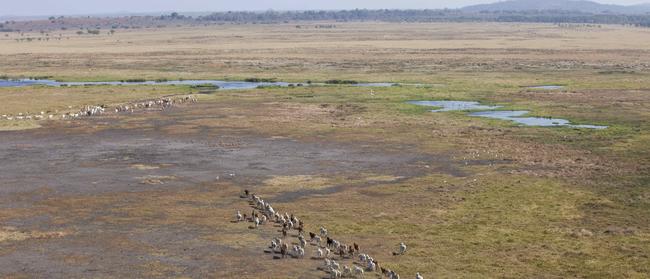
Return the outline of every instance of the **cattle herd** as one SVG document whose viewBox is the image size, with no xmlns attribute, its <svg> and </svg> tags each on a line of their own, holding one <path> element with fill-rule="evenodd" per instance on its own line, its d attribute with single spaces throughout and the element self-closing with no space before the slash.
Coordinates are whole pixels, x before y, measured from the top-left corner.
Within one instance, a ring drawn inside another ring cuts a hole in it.
<svg viewBox="0 0 650 279">
<path fill-rule="evenodd" d="M 276 257 L 282 259 L 288 258 L 301 259 L 305 257 L 308 247 L 314 248 L 312 260 L 322 260 L 323 264 L 319 269 L 329 274 L 330 278 L 361 278 L 366 273 L 375 273 L 390 279 L 399 279 L 400 275 L 394 271 L 381 266 L 379 262 L 371 256 L 362 252 L 360 245 L 356 243 L 347 244 L 333 238 L 325 227 L 321 227 L 317 233 L 311 232 L 305 233 L 305 223 L 294 214 L 286 213 L 282 214 L 274 209 L 270 203 L 266 202 L 260 197 L 245 190 L 241 197 L 249 200 L 252 210 L 250 216 L 238 210 L 235 217 L 237 222 L 244 222 L 253 223 L 249 228 L 257 228 L 268 224 L 280 228 L 281 235 L 272 239 L 268 248 L 265 252 L 280 255 Z M 398 252 L 393 252 L 393 255 L 398 256 L 406 253 L 407 247 L 404 243 L 400 243 Z M 345 260 L 353 260 L 353 266 L 341 266 L 341 262 Z M 415 279 L 424 279 L 418 272 Z M 297 235 L 288 236 L 292 232 L 297 232 Z M 307 234 L 309 240 L 305 239 Z"/>
<path fill-rule="evenodd" d="M 132 113 L 138 110 L 157 109 L 163 110 L 178 104 L 189 103 L 194 103 L 198 100 L 192 95 L 186 96 L 166 97 L 118 105 L 113 108 L 110 108 L 106 105 L 101 105 L 83 106 L 80 110 L 76 111 L 61 113 L 57 111 L 42 111 L 39 113 L 19 113 L 15 115 L 9 114 L 1 115 L 2 119 L 11 121 L 14 120 L 53 120 L 57 119 L 66 120 L 74 119 L 82 117 L 87 117 L 101 115 L 113 112 L 116 113 Z M 73 109 L 70 105 L 68 108 Z"/>
</svg>

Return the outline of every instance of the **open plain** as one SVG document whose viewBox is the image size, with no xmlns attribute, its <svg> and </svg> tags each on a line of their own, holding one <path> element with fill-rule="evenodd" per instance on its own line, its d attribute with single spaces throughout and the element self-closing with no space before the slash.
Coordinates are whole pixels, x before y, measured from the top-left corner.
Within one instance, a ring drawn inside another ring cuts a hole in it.
<svg viewBox="0 0 650 279">
<path fill-rule="evenodd" d="M 322 259 L 312 259 L 317 246 L 307 245 L 305 259 L 279 259 L 265 250 L 281 228 L 268 223 L 255 229 L 250 222 L 235 222 L 236 211 L 251 214 L 249 199 L 239 197 L 246 188 L 270 202 L 277 211 L 296 214 L 310 233 L 326 226 L 331 236 L 347 243 L 357 243 L 383 266 L 411 279 L 418 271 L 426 278 L 648 278 L 650 274 L 650 48 L 650 29 L 614 26 L 560 26 L 548 24 L 446 23 L 337 23 L 219 25 L 121 30 L 112 35 L 78 35 L 71 31 L 52 32 L 49 40 L 17 41 L 18 36 L 41 37 L 40 32 L 0 36 L 0 74 L 11 78 L 42 77 L 70 81 L 213 79 L 232 80 L 263 78 L 291 82 L 342 80 L 397 83 L 402 85 L 372 88 L 343 85 L 324 85 L 228 90 L 203 89 L 190 86 L 141 85 L 52 87 L 40 86 L 0 88 L 0 115 L 67 113 L 92 105 L 116 106 L 155 98 L 195 95 L 199 101 L 163 109 L 154 108 L 71 119 L 28 120 L 0 119 L 0 278 L 114 278 L 139 277 L 244 278 L 325 278 Z M 575 123 L 609 126 L 605 130 L 516 126 L 512 122 L 472 117 L 463 112 L 432 113 L 429 108 L 406 103 L 415 100 L 458 100 L 500 105 L 505 109 L 529 110 L 533 116 L 566 118 Z M 401 241 L 410 247 L 405 255 L 393 255 Z M 563 85 L 553 90 L 527 88 L 542 85 Z M 366 272 L 365 278 L 380 277 L 379 273 Z M 297 243 L 295 230 L 286 239 Z M 354 259 L 342 259 L 341 264 L 352 265 Z M 335 28 L 316 28 L 324 24 L 333 24 Z"/>
</svg>

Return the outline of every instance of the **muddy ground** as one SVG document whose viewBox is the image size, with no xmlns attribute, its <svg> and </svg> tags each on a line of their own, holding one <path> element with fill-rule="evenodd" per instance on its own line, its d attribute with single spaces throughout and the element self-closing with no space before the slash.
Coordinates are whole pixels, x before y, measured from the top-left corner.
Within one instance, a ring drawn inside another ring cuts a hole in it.
<svg viewBox="0 0 650 279">
<path fill-rule="evenodd" d="M 280 137 L 271 137 L 243 129 L 213 127 L 197 129 L 181 134 L 168 132 L 164 129 L 190 117 L 195 117 L 210 104 L 201 104 L 194 107 L 178 108 L 165 112 L 139 112 L 136 122 L 128 120 L 134 116 L 102 117 L 71 122 L 51 122 L 41 129 L 0 133 L 0 180 L 3 184 L 0 188 L 0 237 L 9 241 L 0 241 L 0 277 L 39 277 L 43 278 L 185 276 L 196 278 L 219 275 L 229 277 L 233 274 L 247 274 L 251 276 L 292 276 L 312 278 L 326 275 L 315 268 L 321 262 L 313 260 L 312 268 L 276 270 L 271 256 L 262 251 L 268 240 L 277 234 L 272 228 L 261 231 L 251 238 L 252 245 L 238 245 L 237 235 L 250 231 L 244 223 L 233 227 L 230 216 L 238 209 L 248 212 L 247 204 L 237 196 L 244 189 L 257 189 L 266 180 L 275 176 L 333 176 L 346 178 L 323 188 L 287 191 L 272 198 L 274 202 L 290 202 L 310 196 L 328 195 L 350 187 L 371 187 L 374 182 L 354 183 L 363 174 L 370 173 L 406 179 L 437 171 L 458 177 L 466 175 L 446 154 L 423 154 L 407 146 L 393 146 L 389 149 L 374 143 L 344 144 L 329 142 L 306 142 Z"/>
</svg>

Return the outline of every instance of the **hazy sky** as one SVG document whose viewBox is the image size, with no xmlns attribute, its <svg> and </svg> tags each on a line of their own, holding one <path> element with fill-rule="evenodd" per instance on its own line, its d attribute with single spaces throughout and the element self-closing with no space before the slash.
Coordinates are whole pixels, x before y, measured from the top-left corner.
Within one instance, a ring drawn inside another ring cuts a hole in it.
<svg viewBox="0 0 650 279">
<path fill-rule="evenodd" d="M 498 0 L 0 0 L 0 15 L 64 15 L 127 12 L 187 11 L 216 11 L 239 10 L 296 10 L 319 9 L 388 8 L 455 8 L 473 4 L 494 2 Z M 650 0 L 597 0 L 597 2 L 619 4 L 633 4 L 649 2 Z"/>
</svg>

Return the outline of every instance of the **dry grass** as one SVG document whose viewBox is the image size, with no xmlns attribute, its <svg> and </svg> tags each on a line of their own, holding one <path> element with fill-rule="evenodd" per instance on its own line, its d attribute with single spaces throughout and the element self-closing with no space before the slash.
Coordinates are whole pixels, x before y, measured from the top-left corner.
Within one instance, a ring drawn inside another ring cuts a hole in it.
<svg viewBox="0 0 650 279">
<path fill-rule="evenodd" d="M 23 43 L 15 42 L 12 37 L 0 39 L 0 52 L 4 54 L 0 65 L 6 75 L 49 75 L 69 79 L 114 79 L 140 77 L 157 78 L 214 78 L 277 77 L 289 80 L 324 80 L 331 76 L 374 81 L 418 81 L 435 82 L 446 75 L 440 71 L 537 71 L 545 69 L 558 70 L 647 70 L 649 64 L 646 43 L 650 37 L 650 32 L 645 29 L 610 26 L 591 29 L 569 29 L 543 24 L 456 24 L 442 23 L 420 24 L 356 23 L 337 23 L 337 29 L 296 28 L 293 24 L 275 25 L 228 25 L 208 27 L 155 29 L 121 31 L 113 36 L 80 36 L 65 34 L 70 40 Z"/>
<path fill-rule="evenodd" d="M 265 180 L 264 183 L 266 186 L 264 188 L 270 191 L 277 190 L 289 190 L 312 189 L 320 189 L 324 188 L 328 186 L 328 179 L 320 177 L 316 177 L 308 175 L 299 175 L 295 176 L 276 176 L 272 178 Z"/>
<path fill-rule="evenodd" d="M 36 239 L 59 238 L 64 237 L 70 234 L 69 232 L 50 232 L 28 231 L 21 231 L 14 227 L 0 227 L 0 242 L 11 241 L 23 241 L 31 239 Z"/>
</svg>

